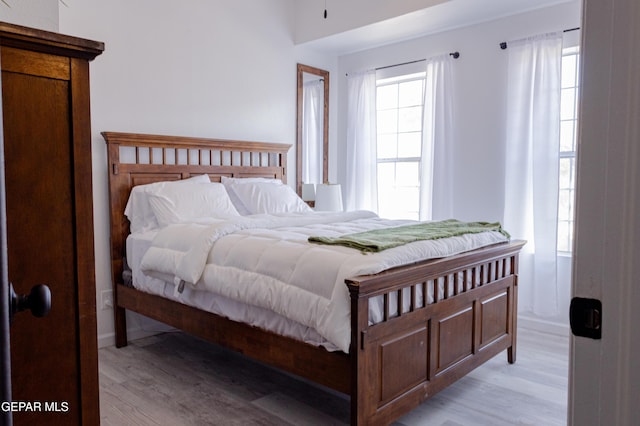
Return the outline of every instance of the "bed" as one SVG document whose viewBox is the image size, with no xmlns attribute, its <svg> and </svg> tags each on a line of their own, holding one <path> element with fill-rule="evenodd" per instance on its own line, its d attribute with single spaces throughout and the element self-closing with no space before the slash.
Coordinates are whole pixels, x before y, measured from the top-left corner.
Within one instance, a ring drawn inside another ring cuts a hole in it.
<svg viewBox="0 0 640 426">
<path fill-rule="evenodd" d="M 344 280 L 349 307 L 349 344 L 347 350 L 328 350 L 323 346 L 247 324 L 173 300 L 136 289 L 131 285 L 126 256 L 130 224 L 124 212 L 133 187 L 156 182 L 184 180 L 198 175 L 207 175 L 211 181 L 218 182 L 225 178 L 257 178 L 278 179 L 286 183 L 288 145 L 282 144 L 111 132 L 102 132 L 108 151 L 109 177 L 111 257 L 114 304 L 116 347 L 127 345 L 125 311 L 130 310 L 242 353 L 255 359 L 349 395 L 351 402 L 351 425 L 388 424 L 496 355 L 506 350 L 508 363 L 515 363 L 516 355 L 518 254 L 525 242 L 509 241 L 450 256 L 416 262 L 369 275 L 351 276 Z M 372 323 L 370 315 L 374 305 L 379 307 L 379 318 Z"/>
</svg>

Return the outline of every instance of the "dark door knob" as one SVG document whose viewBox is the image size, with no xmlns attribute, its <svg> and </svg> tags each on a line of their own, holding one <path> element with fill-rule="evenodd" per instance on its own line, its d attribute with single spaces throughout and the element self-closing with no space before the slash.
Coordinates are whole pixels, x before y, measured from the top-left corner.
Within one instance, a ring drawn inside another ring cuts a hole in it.
<svg viewBox="0 0 640 426">
<path fill-rule="evenodd" d="M 32 315 L 36 317 L 43 317 L 47 315 L 51 308 L 51 293 L 49 287 L 42 284 L 34 286 L 28 295 L 16 295 L 13 287 L 10 283 L 9 290 L 9 303 L 10 307 L 9 311 L 10 319 L 10 323 L 13 319 L 13 316 L 17 313 L 28 309 L 31 310 Z"/>
</svg>

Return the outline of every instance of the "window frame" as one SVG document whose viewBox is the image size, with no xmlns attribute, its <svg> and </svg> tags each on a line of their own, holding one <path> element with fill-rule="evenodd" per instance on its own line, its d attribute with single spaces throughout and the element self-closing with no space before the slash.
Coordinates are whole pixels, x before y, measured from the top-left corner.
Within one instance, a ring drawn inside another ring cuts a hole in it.
<svg viewBox="0 0 640 426">
<path fill-rule="evenodd" d="M 424 94 L 426 78 L 426 71 L 404 70 L 404 72 L 399 72 L 389 76 L 377 76 L 376 81 L 376 87 L 377 95 L 379 89 L 386 86 L 397 85 L 399 90 L 400 84 L 411 83 L 417 81 L 422 81 L 422 92 L 420 97 L 421 101 L 419 105 L 404 106 L 400 106 L 399 99 L 394 108 L 379 108 L 379 104 L 376 105 L 376 115 L 385 110 L 396 110 L 396 124 L 400 120 L 399 116 L 401 108 L 415 107 L 420 106 L 420 127 L 419 131 L 411 131 L 401 132 L 397 127 L 394 133 L 389 132 L 381 133 L 379 125 L 376 125 L 376 129 L 377 139 L 380 140 L 382 135 L 396 134 L 396 143 L 397 145 L 399 136 L 404 133 L 419 133 L 419 140 L 422 141 L 422 136 L 424 128 L 422 117 L 424 113 Z M 417 165 L 418 169 L 418 181 L 415 187 L 419 198 L 420 188 L 420 182 L 419 171 L 421 166 L 422 156 L 422 145 L 420 142 L 420 154 L 417 156 L 399 156 L 398 149 L 396 149 L 396 157 L 381 157 L 376 154 L 376 169 L 381 164 L 392 164 L 413 163 Z M 419 219 L 419 201 L 417 211 L 411 210 L 402 211 L 401 215 L 393 218 L 404 219 Z M 388 181 L 381 179 L 378 175 L 378 212 L 382 211 L 381 204 L 385 201 L 380 199 L 381 192 L 381 187 Z M 397 186 L 397 175 L 393 177 L 393 185 L 389 185 L 395 188 L 415 188 L 412 186 Z M 396 95 L 400 98 L 400 89 Z"/>
<path fill-rule="evenodd" d="M 571 56 L 575 56 L 575 65 L 572 85 L 564 85 L 564 73 L 562 77 L 561 91 L 568 90 L 574 90 L 572 101 L 572 114 L 570 118 L 563 117 L 561 112 L 560 123 L 560 129 L 564 123 L 572 122 L 572 133 L 571 150 L 563 149 L 562 139 L 560 140 L 559 151 L 559 161 L 558 204 L 557 235 L 557 244 L 556 248 L 559 255 L 571 256 L 573 251 L 575 219 L 576 167 L 578 135 L 578 109 L 580 94 L 580 56 L 581 54 L 579 45 L 564 47 L 562 51 L 563 63 L 565 58 Z M 570 160 L 568 184 L 563 187 L 563 180 L 560 176 L 563 160 Z M 569 191 L 569 198 L 568 205 L 563 213 L 564 207 L 561 202 L 562 198 L 562 193 Z"/>
</svg>

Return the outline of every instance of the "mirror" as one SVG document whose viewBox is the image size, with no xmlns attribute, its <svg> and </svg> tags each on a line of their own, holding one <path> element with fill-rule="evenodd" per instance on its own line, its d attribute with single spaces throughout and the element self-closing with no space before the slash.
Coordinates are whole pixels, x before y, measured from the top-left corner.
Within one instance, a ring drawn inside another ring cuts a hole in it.
<svg viewBox="0 0 640 426">
<path fill-rule="evenodd" d="M 297 64 L 297 132 L 296 149 L 297 153 L 296 188 L 298 195 L 302 196 L 302 183 L 320 184 L 328 182 L 328 130 L 329 72 L 324 70 L 301 64 Z"/>
</svg>

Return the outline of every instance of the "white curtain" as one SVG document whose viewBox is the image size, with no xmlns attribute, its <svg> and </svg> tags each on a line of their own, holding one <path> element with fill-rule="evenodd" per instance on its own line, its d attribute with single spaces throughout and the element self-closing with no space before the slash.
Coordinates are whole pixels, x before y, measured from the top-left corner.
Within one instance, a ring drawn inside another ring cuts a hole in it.
<svg viewBox="0 0 640 426">
<path fill-rule="evenodd" d="M 452 152 L 453 124 L 452 120 L 453 88 L 451 64 L 453 60 L 451 56 L 447 54 L 427 59 L 424 97 L 422 149 L 420 177 L 420 205 L 419 216 L 420 220 L 440 220 L 453 218 L 453 156 Z"/>
<path fill-rule="evenodd" d="M 347 210 L 369 210 L 377 212 L 378 208 L 377 193 L 377 163 L 376 94 L 376 77 L 375 70 L 354 73 L 350 73 L 347 80 L 348 99 L 347 120 L 347 141 L 345 194 Z"/>
<path fill-rule="evenodd" d="M 554 316 L 558 314 L 557 259 L 557 234 L 560 98 L 562 50 L 562 32 L 528 38 L 508 43 L 508 80 L 504 226 L 516 239 L 526 239 L 528 242 L 521 256 L 519 290 L 524 309 L 541 316 Z"/>
<path fill-rule="evenodd" d="M 303 104 L 302 148 L 302 182 L 307 183 L 323 183 L 323 134 L 324 82 L 321 80 L 307 81 L 303 85 Z"/>
</svg>

